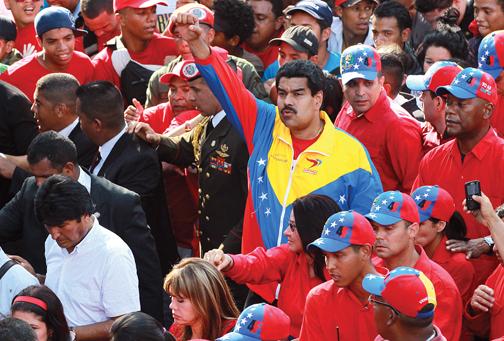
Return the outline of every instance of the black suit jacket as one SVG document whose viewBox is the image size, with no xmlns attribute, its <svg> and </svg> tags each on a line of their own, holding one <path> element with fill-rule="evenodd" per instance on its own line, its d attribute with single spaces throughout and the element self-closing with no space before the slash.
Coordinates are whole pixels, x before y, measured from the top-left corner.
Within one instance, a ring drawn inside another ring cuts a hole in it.
<svg viewBox="0 0 504 341">
<path fill-rule="evenodd" d="M 125 133 L 116 143 L 97 174 L 140 195 L 141 201 L 146 214 L 147 220 L 155 240 L 163 273 L 168 273 L 179 258 L 175 240 L 172 231 L 167 208 L 160 163 L 156 151 L 147 143 L 133 135 Z"/>
<path fill-rule="evenodd" d="M 143 311 L 162 321 L 162 277 L 159 260 L 157 256 L 153 237 L 147 224 L 145 214 L 140 203 L 140 199 L 138 195 L 107 180 L 91 175 L 91 198 L 96 207 L 96 212 L 100 214 L 98 219 L 101 225 L 115 233 L 124 240 L 131 249 L 135 259 L 139 281 L 139 287 L 141 306 Z M 46 273 L 44 250 L 44 244 L 48 234 L 44 227 L 37 219 L 34 212 L 34 198 L 38 189 L 34 177 L 29 177 L 23 184 L 21 189 L 16 195 L 0 212 L 0 244 L 10 241 L 20 240 L 20 249 L 16 253 L 27 259 L 33 266 L 38 273 Z"/>
</svg>

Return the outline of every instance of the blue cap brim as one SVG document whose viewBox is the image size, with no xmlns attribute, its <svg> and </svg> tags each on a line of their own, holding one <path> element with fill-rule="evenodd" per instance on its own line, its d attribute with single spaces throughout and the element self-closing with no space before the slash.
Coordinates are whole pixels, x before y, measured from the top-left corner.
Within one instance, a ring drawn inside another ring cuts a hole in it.
<svg viewBox="0 0 504 341">
<path fill-rule="evenodd" d="M 304 12 L 317 19 L 318 20 L 326 21 L 322 17 L 312 10 L 308 8 L 293 7 L 293 8 L 289 10 L 284 14 L 288 15 L 293 13 L 294 12 L 299 11 Z"/>
<path fill-rule="evenodd" d="M 308 250 L 313 250 L 313 248 L 317 248 L 323 251 L 333 253 L 340 251 L 350 246 L 351 244 L 344 242 L 343 242 L 328 238 L 324 238 L 322 237 L 309 244 L 307 247 Z"/>
<path fill-rule="evenodd" d="M 415 91 L 424 91 L 428 90 L 427 86 L 425 84 L 425 76 L 423 75 L 411 75 L 407 77 L 406 81 L 406 85 L 410 90 Z"/>
<path fill-rule="evenodd" d="M 373 295 L 377 296 L 381 296 L 383 291 L 385 287 L 384 281 L 384 277 L 376 275 L 371 274 L 367 274 L 364 278 L 362 282 L 362 286 L 364 290 Z"/>
<path fill-rule="evenodd" d="M 437 88 L 436 91 L 436 95 L 441 96 L 448 94 L 448 93 L 459 99 L 468 99 L 475 98 L 478 96 L 477 95 L 465 89 L 453 85 L 449 85 L 447 86 L 442 86 Z"/>
<path fill-rule="evenodd" d="M 343 72 L 341 75 L 342 83 L 345 85 L 350 81 L 357 78 L 369 80 L 371 81 L 376 79 L 377 77 L 377 72 L 375 71 L 362 71 L 360 72 L 356 71 L 353 71 L 349 72 Z"/>
<path fill-rule="evenodd" d="M 400 217 L 396 217 L 378 213 L 370 213 L 364 216 L 366 217 L 366 218 L 375 222 L 381 225 L 391 225 L 396 223 L 402 220 Z"/>
<path fill-rule="evenodd" d="M 216 341 L 257 341 L 261 339 L 259 339 L 248 336 L 235 332 L 231 332 L 226 334 L 221 337 L 216 339 Z"/>
</svg>

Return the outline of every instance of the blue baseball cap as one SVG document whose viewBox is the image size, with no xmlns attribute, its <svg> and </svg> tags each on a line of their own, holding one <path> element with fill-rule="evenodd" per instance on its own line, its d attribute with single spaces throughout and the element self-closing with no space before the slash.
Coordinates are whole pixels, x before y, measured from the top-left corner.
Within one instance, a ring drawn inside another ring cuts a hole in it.
<svg viewBox="0 0 504 341">
<path fill-rule="evenodd" d="M 381 194 L 374 199 L 370 212 L 366 216 L 368 219 L 385 226 L 394 224 L 402 220 L 405 220 L 412 223 L 419 222 L 419 213 L 415 201 L 407 194 L 397 191 L 388 191 Z"/>
<path fill-rule="evenodd" d="M 502 71 L 504 71 L 504 30 L 499 30 L 491 33 L 484 37 L 479 46 L 478 53 L 478 68 L 483 71 L 488 73 L 495 79 L 499 76 Z"/>
<path fill-rule="evenodd" d="M 340 60 L 340 64 L 341 76 L 343 84 L 347 84 L 350 80 L 358 78 L 369 80 L 375 80 L 381 70 L 381 60 L 377 51 L 371 46 L 361 44 L 357 44 L 345 49 L 342 54 Z"/>
<path fill-rule="evenodd" d="M 362 215 L 354 211 L 341 211 L 329 217 L 324 226 L 321 237 L 308 245 L 308 249 L 318 248 L 323 251 L 333 253 L 340 251 L 351 245 L 373 245 L 376 238 L 371 225 Z"/>
<path fill-rule="evenodd" d="M 437 88 L 436 93 L 439 97 L 448 94 L 448 93 L 460 99 L 470 99 L 478 97 L 496 105 L 498 100 L 497 93 L 497 87 L 494 78 L 489 74 L 478 69 L 470 67 L 461 71 L 455 78 L 450 85 Z"/>
<path fill-rule="evenodd" d="M 295 12 L 299 11 L 304 12 L 317 19 L 325 22 L 329 28 L 332 24 L 333 18 L 333 14 L 331 9 L 327 3 L 323 1 L 319 0 L 301 0 L 296 5 L 291 8 L 288 8 L 285 14 L 287 15 L 291 15 Z"/>
<path fill-rule="evenodd" d="M 437 186 L 423 186 L 416 189 L 411 195 L 416 202 L 420 218 L 420 222 L 423 222 L 427 220 L 431 217 L 442 221 L 448 222 L 454 213 L 455 211 L 455 205 L 453 197 L 444 189 Z"/>
<path fill-rule="evenodd" d="M 433 64 L 424 75 L 409 75 L 406 80 L 406 84 L 409 89 L 415 91 L 425 91 L 430 90 L 435 92 L 439 86 L 450 85 L 453 80 L 462 69 L 458 64 L 448 61 L 438 61 Z"/>
<path fill-rule="evenodd" d="M 76 29 L 75 25 L 75 21 L 71 12 L 67 9 L 63 7 L 57 6 L 51 6 L 40 11 L 35 17 L 34 24 L 37 36 L 42 37 L 43 34 L 51 30 L 61 28 L 67 28 L 73 30 L 75 35 L 81 35 L 88 32 L 86 30 Z"/>
<path fill-rule="evenodd" d="M 249 306 L 241 313 L 232 332 L 226 334 L 215 341 L 246 341 L 269 340 L 280 340 L 287 339 L 290 334 L 290 318 L 279 308 L 263 303 Z"/>
</svg>

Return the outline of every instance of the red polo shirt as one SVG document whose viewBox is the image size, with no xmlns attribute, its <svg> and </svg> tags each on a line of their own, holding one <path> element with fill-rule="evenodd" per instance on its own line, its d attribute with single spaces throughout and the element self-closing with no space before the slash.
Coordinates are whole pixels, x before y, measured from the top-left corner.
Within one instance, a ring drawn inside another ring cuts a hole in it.
<svg viewBox="0 0 504 341">
<path fill-rule="evenodd" d="M 451 140 L 451 138 L 446 137 L 438 133 L 436 129 L 428 122 L 424 122 L 422 125 L 422 133 L 423 153 L 424 156 L 428 152 L 434 148 Z"/>
<path fill-rule="evenodd" d="M 473 286 L 475 275 L 475 271 L 473 265 L 468 261 L 463 253 L 452 253 L 446 249 L 446 245 L 447 237 L 444 237 L 441 241 L 434 253 L 432 260 L 443 267 L 453 278 L 459 290 L 464 304 L 472 297 L 474 287 Z"/>
<path fill-rule="evenodd" d="M 504 172 L 504 139 L 499 138 L 492 127 L 476 146 L 465 156 L 463 162 L 456 138 L 430 151 L 421 161 L 418 176 L 412 189 L 427 185 L 438 185 L 448 191 L 454 199 L 457 211 L 464 213 L 462 203 L 465 198 L 464 184 L 469 181 L 479 180 L 481 184 L 481 189 L 490 199 L 495 208 L 504 202 L 504 182 L 501 177 Z M 483 255 L 476 259 L 471 259 L 471 263 L 477 271 L 475 284 L 483 283 L 496 267 L 498 261 L 492 256 Z M 490 234 L 487 227 L 477 222 L 472 214 L 461 213 L 467 226 L 467 238 L 472 239 L 484 237 Z"/>
<path fill-rule="evenodd" d="M 418 270 L 422 271 L 432 282 L 436 292 L 437 306 L 435 311 L 434 320 L 435 325 L 438 326 L 447 340 L 459 340 L 461 335 L 463 307 L 462 309 L 462 302 L 458 288 L 453 279 L 446 270 L 429 258 L 421 246 L 415 244 L 415 248 L 419 255 L 417 262 L 413 267 Z M 384 260 L 377 257 L 373 259 L 374 263 L 380 266 L 384 266 Z"/>
<path fill-rule="evenodd" d="M 419 123 L 399 106 L 395 104 L 387 97 L 386 92 L 382 89 L 378 99 L 369 111 L 359 116 L 355 113 L 348 102 L 344 104 L 335 122 L 335 126 L 344 130 L 357 138 L 367 149 L 381 179 L 384 191 L 397 190 L 410 193 L 411 187 L 418 172 L 418 167 L 422 154 L 422 148 L 421 129 Z"/>
<path fill-rule="evenodd" d="M 0 75 L 0 79 L 17 87 L 33 102 L 33 96 L 37 81 L 42 77 L 48 74 L 55 73 L 55 71 L 50 71 L 40 64 L 37 58 L 37 54 L 32 55 L 24 58 L 10 66 L 5 72 Z M 64 72 L 73 75 L 78 80 L 81 85 L 85 84 L 94 80 L 94 71 L 92 63 L 88 56 L 81 52 L 74 51 L 70 62 Z"/>
<path fill-rule="evenodd" d="M 93 57 L 92 61 L 95 67 L 96 80 L 106 80 L 111 82 L 120 88 L 120 74 L 129 61 L 133 60 L 147 68 L 154 70 L 164 65 L 166 56 L 177 56 L 178 52 L 174 38 L 166 37 L 156 33 L 142 52 L 134 52 L 128 51 L 129 55 L 121 53 L 115 55 L 118 57 L 111 58 L 114 51 L 111 47 L 106 47 Z M 117 70 L 121 70 L 118 74 Z"/>
<path fill-rule="evenodd" d="M 504 137 L 504 96 L 500 95 L 498 97 L 498 102 L 493 113 L 492 112 L 491 120 L 491 124 L 492 126 L 500 137 Z"/>
<path fill-rule="evenodd" d="M 308 261 L 304 252 L 298 254 L 290 251 L 287 243 L 283 245 L 266 250 L 260 246 L 250 253 L 245 255 L 232 255 L 234 266 L 224 274 L 238 283 L 250 283 L 255 284 L 278 283 L 281 285 L 278 297 L 278 307 L 284 311 L 291 319 L 291 323 L 290 336 L 298 337 L 300 332 L 306 298 L 311 289 L 323 282 L 317 277 L 310 277 Z"/>
<path fill-rule="evenodd" d="M 338 341 L 353 340 L 365 341 L 368 340 L 374 340 L 378 333 L 375 324 L 373 310 L 373 305 L 368 303 L 362 303 L 349 289 L 337 287 L 332 279 L 312 289 L 307 297 L 299 341 L 330 340 Z"/>
<path fill-rule="evenodd" d="M 485 284 L 494 290 L 494 299 L 495 297 L 494 305 L 489 312 L 483 312 L 473 317 L 469 315 L 468 310 L 470 302 L 467 303 L 464 315 L 465 320 L 468 327 L 479 336 L 488 337 L 492 340 L 499 337 L 504 336 L 504 268 L 502 264 L 500 264 L 486 281 Z"/>
<path fill-rule="evenodd" d="M 447 341 L 447 340 L 442 334 L 440 330 L 436 325 L 433 326 L 436 332 L 436 336 L 433 338 L 428 340 L 431 341 Z M 382 336 L 378 335 L 374 341 L 389 341 L 385 339 Z"/>
</svg>

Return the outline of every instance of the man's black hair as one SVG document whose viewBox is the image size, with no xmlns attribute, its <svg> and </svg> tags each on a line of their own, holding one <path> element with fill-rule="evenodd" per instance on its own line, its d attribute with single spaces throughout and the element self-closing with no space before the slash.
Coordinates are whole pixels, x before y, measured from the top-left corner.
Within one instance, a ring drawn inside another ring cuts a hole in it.
<svg viewBox="0 0 504 341">
<path fill-rule="evenodd" d="M 374 12 L 374 16 L 377 18 L 388 18 L 393 17 L 396 19 L 398 27 L 401 32 L 405 29 L 412 28 L 412 21 L 411 17 L 407 8 L 401 4 L 395 1 L 388 1 L 384 2 L 377 6 Z"/>
<path fill-rule="evenodd" d="M 62 169 L 64 165 L 70 162 L 74 164 L 78 164 L 78 154 L 74 143 L 69 139 L 53 131 L 48 131 L 39 134 L 33 139 L 28 148 L 27 153 L 27 160 L 30 165 L 34 165 L 45 159 L 46 159 L 50 162 L 52 167 L 56 169 Z"/>
<path fill-rule="evenodd" d="M 275 17 L 276 18 L 283 16 L 283 8 L 284 10 L 283 1 L 281 0 L 250 0 L 253 1 L 266 1 L 271 3 L 272 5 L 272 10 Z"/>
<path fill-rule="evenodd" d="M 277 74 L 275 79 L 277 86 L 280 84 L 280 79 L 284 77 L 287 78 L 306 78 L 308 82 L 308 86 L 311 92 L 312 96 L 319 92 L 325 90 L 325 77 L 322 70 L 316 65 L 312 62 L 308 60 L 295 60 L 287 63 L 282 66 L 279 70 Z"/>
<path fill-rule="evenodd" d="M 80 111 L 91 121 L 96 119 L 101 121 L 104 126 L 111 129 L 118 128 L 124 126 L 124 118 L 123 116 L 124 104 L 122 96 L 119 90 L 111 83 L 107 81 L 96 81 L 80 86 L 77 90 L 77 97 L 80 103 Z"/>
<path fill-rule="evenodd" d="M 76 91 L 79 86 L 79 82 L 73 75 L 66 73 L 52 73 L 42 77 L 37 81 L 36 88 L 38 92 L 43 94 L 46 99 L 53 104 L 58 104 L 62 103 L 70 107 L 75 113 Z"/>
<path fill-rule="evenodd" d="M 109 14 L 114 14 L 113 4 L 113 0 L 81 0 L 81 11 L 87 18 L 94 19 L 100 15 L 101 13 L 105 12 Z"/>
<path fill-rule="evenodd" d="M 255 25 L 254 18 L 254 14 L 251 6 L 240 0 L 217 0 L 214 4 L 214 11 L 215 23 L 214 27 L 216 31 L 223 32 L 227 39 L 229 39 L 236 35 L 238 35 L 240 39 L 240 43 L 247 40 L 252 35 Z"/>
<path fill-rule="evenodd" d="M 423 13 L 427 13 L 437 9 L 446 9 L 452 6 L 453 2 L 453 0 L 415 0 L 415 7 L 418 12 Z"/>
<path fill-rule="evenodd" d="M 391 95 L 396 96 L 400 91 L 405 72 L 404 61 L 404 56 L 398 53 L 394 52 L 387 53 L 381 54 L 382 72 L 392 78 L 391 80 L 390 77 L 388 82 L 391 86 Z"/>
<path fill-rule="evenodd" d="M 34 202 L 36 216 L 41 223 L 47 226 L 59 226 L 63 225 L 65 221 L 74 220 L 80 222 L 82 216 L 94 214 L 94 207 L 90 195 L 86 188 L 78 182 L 68 177 L 60 175 L 53 175 L 46 180 L 37 191 Z"/>
<path fill-rule="evenodd" d="M 0 320 L 0 340 L 5 341 L 36 341 L 37 339 L 35 333 L 28 323 L 19 319 L 10 317 Z"/>
</svg>

